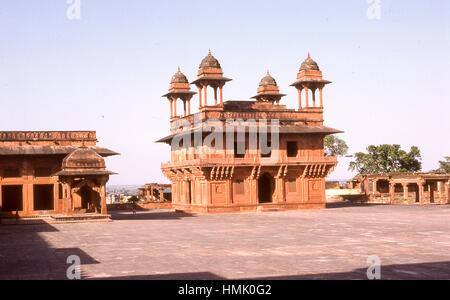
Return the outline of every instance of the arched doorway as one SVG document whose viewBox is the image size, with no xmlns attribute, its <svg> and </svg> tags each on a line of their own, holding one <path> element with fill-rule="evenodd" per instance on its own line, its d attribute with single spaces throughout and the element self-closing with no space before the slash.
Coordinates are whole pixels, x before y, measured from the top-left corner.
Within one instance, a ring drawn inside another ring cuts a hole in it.
<svg viewBox="0 0 450 300">
<path fill-rule="evenodd" d="M 275 187 L 275 182 L 274 177 L 267 173 L 265 173 L 259 178 L 258 183 L 258 195 L 259 203 L 261 204 L 268 203 L 272 203 L 273 199 L 272 198 L 274 193 Z"/>
<path fill-rule="evenodd" d="M 80 190 L 79 195 L 80 193 L 81 201 L 81 208 L 87 212 L 96 213 L 100 213 L 101 211 L 101 201 L 99 193 L 95 191 L 90 187 L 88 185 L 84 185 Z"/>
</svg>

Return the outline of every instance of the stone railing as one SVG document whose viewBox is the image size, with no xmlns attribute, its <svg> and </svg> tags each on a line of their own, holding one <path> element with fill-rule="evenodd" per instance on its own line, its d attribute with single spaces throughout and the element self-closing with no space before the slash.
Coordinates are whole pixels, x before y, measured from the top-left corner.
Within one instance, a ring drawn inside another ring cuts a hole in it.
<svg viewBox="0 0 450 300">
<path fill-rule="evenodd" d="M 248 166 L 257 165 L 281 165 L 285 164 L 290 165 L 305 165 L 314 164 L 333 165 L 337 163 L 337 157 L 311 157 L 295 158 L 281 157 L 277 159 L 271 158 L 261 158 L 257 157 L 243 158 L 226 157 L 224 158 L 205 158 L 172 162 L 162 164 L 162 169 L 169 168 L 178 168 L 192 166 L 227 166 L 232 165 L 241 166 L 250 165 Z"/>
</svg>

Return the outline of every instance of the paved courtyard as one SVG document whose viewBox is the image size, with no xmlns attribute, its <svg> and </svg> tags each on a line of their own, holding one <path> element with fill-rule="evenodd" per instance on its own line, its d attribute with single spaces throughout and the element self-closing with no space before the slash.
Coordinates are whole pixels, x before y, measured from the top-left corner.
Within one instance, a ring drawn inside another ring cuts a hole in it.
<svg viewBox="0 0 450 300">
<path fill-rule="evenodd" d="M 127 212 L 113 214 L 115 221 L 110 223 L 19 225 L 0 225 L 0 279 L 66 279 L 67 256 L 78 255 L 82 260 L 82 278 L 88 279 L 278 279 L 365 279 L 369 256 L 378 255 L 382 262 L 382 278 L 387 279 L 450 279 L 450 206 L 360 206 L 356 207 L 335 207 L 320 211 L 278 212 L 248 214 L 199 215 L 195 216 L 164 211 L 142 212 L 135 216 Z"/>
</svg>

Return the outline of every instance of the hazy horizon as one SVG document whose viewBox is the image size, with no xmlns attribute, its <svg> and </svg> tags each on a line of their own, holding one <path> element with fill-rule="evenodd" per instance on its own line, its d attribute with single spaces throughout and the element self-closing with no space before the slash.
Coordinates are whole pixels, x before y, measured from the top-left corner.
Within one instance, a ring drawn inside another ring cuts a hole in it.
<svg viewBox="0 0 450 300">
<path fill-rule="evenodd" d="M 370 144 L 400 144 L 406 150 L 416 144 L 422 151 L 424 171 L 437 169 L 439 160 L 450 155 L 450 120 L 450 1 L 405 1 L 381 0 L 380 18 L 370 19 L 367 12 L 370 5 L 366 0 L 332 1 L 300 1 L 296 0 L 228 2 L 194 1 L 130 1 L 82 0 L 80 19 L 68 20 L 66 0 L 49 0 L 32 2 L 24 0 L 4 0 L 0 6 L 0 103 L 4 113 L 0 121 L 0 130 L 97 130 L 99 145 L 120 152 L 122 156 L 107 158 L 107 168 L 120 174 L 111 177 L 110 185 L 139 185 L 150 182 L 168 182 L 160 170 L 161 163 L 170 160 L 170 147 L 154 141 L 169 134 L 169 103 L 160 96 L 166 93 L 170 79 L 179 65 L 190 81 L 194 81 L 199 63 L 210 49 L 221 64 L 226 76 L 234 80 L 224 87 L 225 100 L 248 99 L 255 94 L 259 82 L 268 68 L 277 81 L 282 92 L 289 95 L 281 101 L 292 109 L 297 107 L 297 91 L 288 85 L 295 81 L 298 69 L 309 51 L 322 69 L 325 78 L 334 82 L 324 90 L 325 125 L 345 131 L 341 136 L 350 145 L 350 153 L 362 151 Z M 343 158 L 329 179 L 351 178 L 353 174 L 347 170 L 350 158 Z M 193 107 L 196 112 L 198 100 L 194 96 Z"/>
</svg>

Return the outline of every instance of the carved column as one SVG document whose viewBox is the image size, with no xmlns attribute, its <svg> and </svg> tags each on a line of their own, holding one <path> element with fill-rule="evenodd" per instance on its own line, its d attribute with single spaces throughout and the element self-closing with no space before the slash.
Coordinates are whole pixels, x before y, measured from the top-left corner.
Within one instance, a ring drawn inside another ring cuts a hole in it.
<svg viewBox="0 0 450 300">
<path fill-rule="evenodd" d="M 320 107 L 323 108 L 323 87 L 321 87 L 319 88 L 320 100 Z"/>
<path fill-rule="evenodd" d="M 174 112 L 174 116 L 172 117 L 176 117 L 178 116 L 177 111 L 177 98 L 173 98 L 174 107 L 174 111 L 172 112 Z"/>
<path fill-rule="evenodd" d="M 279 203 L 283 203 L 286 201 L 285 192 L 285 181 L 283 177 L 279 177 L 281 178 L 276 178 L 276 182 L 278 198 L 277 201 Z"/>
<path fill-rule="evenodd" d="M 159 193 L 160 199 L 158 199 L 162 202 L 165 202 L 164 194 L 164 190 L 166 189 L 162 188 L 161 188 Z"/>
<path fill-rule="evenodd" d="M 173 118 L 173 100 L 171 99 L 169 99 L 170 105 L 170 118 Z"/>
<path fill-rule="evenodd" d="M 219 89 L 220 102 L 220 106 L 223 107 L 223 86 L 220 86 Z"/>
<path fill-rule="evenodd" d="M 395 193 L 395 183 L 390 182 L 389 188 L 390 202 L 392 204 L 394 203 Z"/>
<path fill-rule="evenodd" d="M 188 98 L 187 102 L 188 104 L 188 115 L 191 115 L 191 98 Z"/>
<path fill-rule="evenodd" d="M 419 188 L 419 199 L 420 205 L 424 205 L 425 204 L 424 193 L 425 182 L 423 181 L 417 183 Z"/>
<path fill-rule="evenodd" d="M 402 184 L 403 188 L 404 196 L 403 195 L 404 200 L 409 200 L 409 190 L 408 183 L 404 183 Z"/>
<path fill-rule="evenodd" d="M 202 94 L 202 87 L 200 86 L 198 86 L 199 102 L 199 109 L 201 109 L 203 105 Z"/>
<path fill-rule="evenodd" d="M 302 90 L 300 87 L 298 90 L 298 96 L 299 106 L 299 110 L 302 110 L 303 106 L 302 108 Z"/>
<path fill-rule="evenodd" d="M 204 105 L 205 107 L 208 106 L 207 93 L 207 85 L 205 85 L 204 88 L 203 93 L 204 91 Z"/>
</svg>

